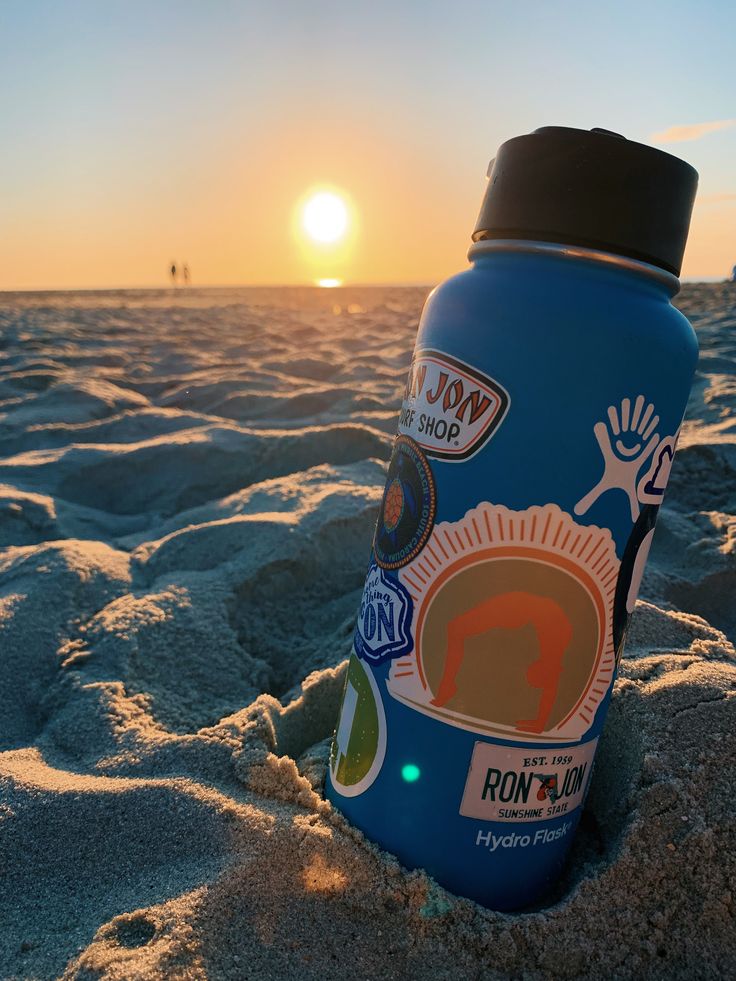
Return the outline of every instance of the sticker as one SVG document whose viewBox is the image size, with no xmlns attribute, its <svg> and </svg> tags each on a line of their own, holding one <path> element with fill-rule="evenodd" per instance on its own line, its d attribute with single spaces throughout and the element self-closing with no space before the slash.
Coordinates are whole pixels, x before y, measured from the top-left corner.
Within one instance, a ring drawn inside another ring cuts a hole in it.
<svg viewBox="0 0 736 981">
<path fill-rule="evenodd" d="M 418 445 L 407 436 L 398 436 L 395 440 L 374 539 L 374 553 L 376 564 L 387 569 L 396 569 L 410 562 L 423 548 L 432 530 L 436 511 L 436 492 L 430 465 Z"/>
<path fill-rule="evenodd" d="M 541 752 L 537 749 L 508 747 L 480 741 L 475 743 L 460 809 L 460 815 L 477 819 L 498 822 L 526 822 L 546 820 L 568 814 L 583 803 L 591 776 L 598 738 L 584 744 Z"/>
<path fill-rule="evenodd" d="M 372 563 L 368 572 L 361 601 L 360 611 L 354 638 L 355 651 L 360 658 L 377 665 L 389 659 L 399 657 L 412 651 L 413 642 L 410 630 L 413 608 L 411 597 L 406 589 L 395 576 Z"/>
<path fill-rule="evenodd" d="M 442 460 L 461 461 L 473 456 L 492 435 L 501 423 L 509 407 L 510 399 L 505 389 L 494 380 L 462 361 L 436 350 L 424 350 L 416 353 L 410 368 L 399 423 L 399 432 L 411 436 L 424 450 L 428 456 Z"/>
<path fill-rule="evenodd" d="M 602 495 L 610 490 L 619 489 L 625 493 L 629 502 L 632 522 L 636 520 L 640 512 L 638 490 L 639 472 L 660 443 L 660 437 L 656 430 L 660 420 L 652 403 L 647 404 L 644 396 L 639 394 L 632 407 L 630 398 L 622 399 L 620 409 L 613 405 L 608 408 L 606 421 L 598 421 L 593 429 L 603 457 L 604 472 L 597 484 L 579 500 L 574 509 L 576 515 L 583 515 Z"/>
<path fill-rule="evenodd" d="M 679 432 L 675 436 L 668 436 L 659 443 L 653 455 L 651 465 L 649 469 L 639 482 L 637 490 L 639 501 L 645 504 L 659 505 L 662 501 L 674 458 Z"/>
<path fill-rule="evenodd" d="M 381 696 L 371 670 L 353 654 L 349 660 L 345 691 L 338 724 L 332 746 L 330 760 L 330 772 L 333 788 L 343 796 L 356 796 L 364 792 L 375 780 L 382 766 L 386 747 L 386 722 Z"/>
<path fill-rule="evenodd" d="M 484 502 L 454 523 L 444 522 L 436 525 L 421 556 L 399 573 L 415 605 L 412 628 L 415 646 L 411 656 L 392 663 L 388 683 L 389 694 L 420 711 L 471 731 L 493 733 L 515 741 L 566 742 L 578 740 L 588 731 L 613 679 L 615 666 L 612 632 L 612 611 L 619 565 L 610 531 L 593 526 L 580 526 L 554 503 L 518 512 Z"/>
<path fill-rule="evenodd" d="M 614 602 L 613 628 L 614 644 L 617 654 L 617 665 L 622 656 L 629 619 L 634 610 L 646 563 L 652 543 L 659 507 L 655 505 L 645 504 L 627 542 L 621 561 Z"/>
</svg>

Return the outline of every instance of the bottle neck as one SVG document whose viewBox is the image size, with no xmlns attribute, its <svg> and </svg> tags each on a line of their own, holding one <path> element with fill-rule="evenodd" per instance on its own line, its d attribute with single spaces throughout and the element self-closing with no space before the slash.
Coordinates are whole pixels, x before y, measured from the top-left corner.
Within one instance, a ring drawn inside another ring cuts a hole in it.
<svg viewBox="0 0 736 981">
<path fill-rule="evenodd" d="M 621 255 L 578 246 L 539 241 L 533 241 L 510 239 L 482 239 L 472 244 L 467 255 L 470 262 L 500 253 L 521 253 L 531 255 L 547 256 L 559 259 L 567 258 L 590 263 L 598 268 L 618 272 L 633 273 L 647 281 L 649 285 L 662 287 L 671 298 L 680 291 L 680 281 L 676 276 L 656 266 Z"/>
</svg>

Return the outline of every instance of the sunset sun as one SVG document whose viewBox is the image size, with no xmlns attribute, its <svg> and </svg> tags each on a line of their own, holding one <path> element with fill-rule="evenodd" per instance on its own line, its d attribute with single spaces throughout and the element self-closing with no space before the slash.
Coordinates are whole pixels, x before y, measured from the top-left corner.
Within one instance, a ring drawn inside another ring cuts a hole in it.
<svg viewBox="0 0 736 981">
<path fill-rule="evenodd" d="M 313 242 L 321 244 L 331 244 L 339 242 L 345 235 L 348 229 L 349 219 L 348 208 L 344 199 L 336 193 L 328 191 L 320 191 L 310 196 L 304 204 L 302 214 L 302 225 L 306 234 Z"/>
</svg>

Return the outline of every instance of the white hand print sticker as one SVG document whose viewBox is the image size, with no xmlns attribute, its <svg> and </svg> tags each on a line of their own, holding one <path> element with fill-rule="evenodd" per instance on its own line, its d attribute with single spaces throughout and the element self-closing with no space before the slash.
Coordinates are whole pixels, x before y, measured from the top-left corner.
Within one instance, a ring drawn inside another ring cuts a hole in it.
<svg viewBox="0 0 736 981">
<path fill-rule="evenodd" d="M 617 489 L 623 490 L 628 495 L 632 522 L 638 517 L 640 510 L 637 494 L 637 479 L 642 466 L 654 451 L 661 438 L 655 431 L 660 421 L 652 403 L 645 406 L 645 397 L 639 394 L 632 408 L 630 398 L 622 399 L 619 412 L 616 406 L 609 406 L 607 416 L 607 422 L 601 421 L 595 424 L 594 431 L 604 460 L 604 471 L 600 480 L 575 506 L 575 513 L 579 515 L 585 514 L 595 501 L 608 490 Z"/>
</svg>

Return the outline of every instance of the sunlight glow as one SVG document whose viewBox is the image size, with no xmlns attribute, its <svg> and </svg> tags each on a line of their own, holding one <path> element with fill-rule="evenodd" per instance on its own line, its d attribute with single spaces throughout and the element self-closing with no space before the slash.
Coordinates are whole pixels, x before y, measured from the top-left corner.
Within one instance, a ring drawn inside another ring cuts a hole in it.
<svg viewBox="0 0 736 981">
<path fill-rule="evenodd" d="M 345 201 L 335 193 L 327 191 L 320 191 L 309 198 L 304 206 L 302 217 L 302 224 L 307 234 L 315 243 L 334 243 L 344 237 L 348 227 L 348 211 Z"/>
<path fill-rule="evenodd" d="M 303 882 L 307 892 L 328 893 L 335 893 L 343 891 L 348 882 L 347 877 L 343 871 L 335 865 L 330 865 L 319 852 L 313 858 L 310 863 L 303 871 Z"/>
<path fill-rule="evenodd" d="M 305 280 L 320 288 L 335 288 L 353 281 L 353 267 L 360 228 L 360 215 L 351 196 L 343 187 L 322 183 L 307 186 L 301 196 L 295 201 L 291 214 L 291 229 L 296 255 L 302 268 Z"/>
</svg>

